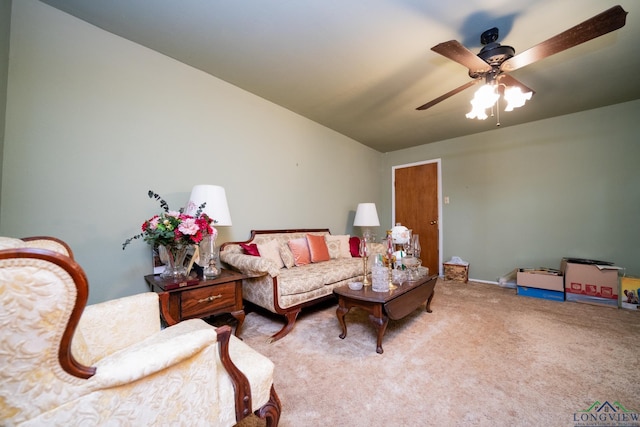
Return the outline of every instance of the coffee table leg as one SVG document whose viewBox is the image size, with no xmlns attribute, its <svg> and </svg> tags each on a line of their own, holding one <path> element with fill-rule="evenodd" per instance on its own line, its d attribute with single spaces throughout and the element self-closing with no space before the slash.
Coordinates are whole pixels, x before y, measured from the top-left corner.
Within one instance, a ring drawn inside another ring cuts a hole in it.
<svg viewBox="0 0 640 427">
<path fill-rule="evenodd" d="M 339 338 L 343 339 L 345 338 L 347 334 L 347 330 L 346 325 L 344 318 L 347 313 L 348 313 L 349 309 L 349 308 L 344 307 L 342 303 L 342 301 L 340 298 L 338 307 L 336 313 L 338 320 L 342 328 L 342 332 L 339 336 Z"/>
<path fill-rule="evenodd" d="M 382 339 L 387 327 L 389 320 L 387 316 L 377 317 L 370 313 L 369 318 L 371 322 L 377 330 L 377 344 L 376 351 L 379 355 L 383 353 L 382 343 Z"/>
<path fill-rule="evenodd" d="M 427 301 L 426 306 L 426 312 L 431 313 L 432 313 L 432 311 L 430 307 L 430 305 L 435 293 L 435 289 L 430 295 Z"/>
</svg>

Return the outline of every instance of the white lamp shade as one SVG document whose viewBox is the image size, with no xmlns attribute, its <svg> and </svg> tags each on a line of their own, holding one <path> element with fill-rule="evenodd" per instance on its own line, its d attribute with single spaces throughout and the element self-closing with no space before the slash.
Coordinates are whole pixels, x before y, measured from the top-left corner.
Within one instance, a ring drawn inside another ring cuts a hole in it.
<svg viewBox="0 0 640 427">
<path fill-rule="evenodd" d="M 354 222 L 354 226 L 369 227 L 376 227 L 380 225 L 375 204 L 376 203 L 359 203 L 357 208 L 355 217 Z"/>
<path fill-rule="evenodd" d="M 185 209 L 185 213 L 189 215 L 194 215 L 202 204 L 207 203 L 202 211 L 215 221 L 214 226 L 231 226 L 232 224 L 225 191 L 223 187 L 214 185 L 197 185 L 193 187 L 189 200 Z"/>
</svg>

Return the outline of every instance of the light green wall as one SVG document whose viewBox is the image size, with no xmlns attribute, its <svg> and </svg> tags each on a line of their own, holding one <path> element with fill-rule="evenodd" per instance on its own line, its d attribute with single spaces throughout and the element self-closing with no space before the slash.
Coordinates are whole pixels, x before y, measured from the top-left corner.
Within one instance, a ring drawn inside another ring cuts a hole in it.
<svg viewBox="0 0 640 427">
<path fill-rule="evenodd" d="M 7 78 L 9 59 L 10 33 L 11 13 L 11 0 L 0 0 L 0 195 L 2 187 L 2 174 L 5 122 L 6 97 L 7 91 Z M 0 208 L 2 203 L 0 198 Z"/>
<path fill-rule="evenodd" d="M 391 166 L 438 158 L 442 159 L 442 180 L 443 196 L 449 196 L 450 204 L 443 206 L 443 257 L 445 261 L 456 255 L 470 262 L 470 276 L 476 279 L 492 281 L 518 267 L 543 267 L 559 268 L 561 258 L 567 256 L 612 261 L 626 269 L 627 274 L 640 276 L 640 100 L 608 107 L 436 143 L 386 154 L 384 158 L 384 174 L 381 185 L 387 188 L 381 204 L 383 217 L 391 219 Z"/>
<path fill-rule="evenodd" d="M 145 196 L 148 189 L 161 193 L 174 208 L 184 205 L 193 184 L 217 184 L 226 187 L 234 226 L 220 229 L 221 241 L 246 239 L 253 228 L 329 227 L 334 233 L 353 232 L 351 225 L 357 202 L 376 202 L 383 227 L 391 223 L 391 167 L 438 158 L 442 159 L 442 186 L 451 203 L 443 207 L 444 259 L 457 255 L 471 261 L 471 278 L 491 281 L 518 266 L 557 266 L 562 255 L 613 260 L 633 275 L 640 276 L 640 186 L 639 101 L 383 154 L 206 74 L 96 28 L 34 0 L 23 0 L 13 3 L 0 221 L 0 235 L 18 236 L 48 234 L 68 240 L 91 281 L 90 303 L 146 291 L 142 276 L 150 271 L 148 247 L 138 241 L 122 252 L 120 243 L 137 232 L 142 221 L 160 210 L 157 204 Z"/>
<path fill-rule="evenodd" d="M 90 280 L 90 303 L 146 291 L 142 276 L 151 270 L 149 247 L 139 240 L 123 251 L 120 243 L 138 232 L 142 221 L 161 211 L 157 203 L 146 196 L 150 188 L 165 197 L 174 210 L 184 205 L 194 184 L 215 184 L 225 186 L 234 226 L 220 228 L 220 241 L 248 239 L 250 229 L 314 227 L 329 227 L 333 233 L 349 233 L 357 202 L 377 199 L 381 154 L 322 126 L 188 66 L 99 29 L 34 0 L 22 0 L 13 4 L 2 197 L 0 217 L 0 235 L 17 236 L 46 234 L 59 237 L 69 242 Z"/>
</svg>

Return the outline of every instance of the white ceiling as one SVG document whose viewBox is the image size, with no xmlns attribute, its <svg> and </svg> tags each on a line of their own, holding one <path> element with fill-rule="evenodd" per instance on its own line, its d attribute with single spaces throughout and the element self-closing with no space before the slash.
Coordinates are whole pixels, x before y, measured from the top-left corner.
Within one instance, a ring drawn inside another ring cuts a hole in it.
<svg viewBox="0 0 640 427">
<path fill-rule="evenodd" d="M 188 64 L 346 135 L 381 152 L 386 152 L 460 136 L 496 129 L 496 117 L 481 121 L 465 119 L 474 89 L 468 89 L 425 111 L 415 111 L 417 107 L 469 81 L 466 68 L 431 51 L 432 46 L 455 38 L 476 54 L 481 47 L 479 37 L 484 30 L 497 26 L 500 30 L 499 42 L 515 47 L 517 54 L 617 4 L 628 12 L 626 27 L 515 71 L 511 75 L 537 92 L 527 105 L 512 112 L 500 114 L 501 127 L 509 126 L 640 98 L 640 54 L 640 2 L 636 0 L 613 2 L 596 0 L 269 0 L 40 0 L 106 30 Z"/>
</svg>

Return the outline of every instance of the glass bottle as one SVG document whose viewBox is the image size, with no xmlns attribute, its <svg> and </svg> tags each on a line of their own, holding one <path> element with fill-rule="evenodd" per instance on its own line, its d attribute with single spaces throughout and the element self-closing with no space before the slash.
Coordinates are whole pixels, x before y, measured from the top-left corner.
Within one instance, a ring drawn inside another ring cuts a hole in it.
<svg viewBox="0 0 640 427">
<path fill-rule="evenodd" d="M 392 237 L 392 230 L 387 230 L 387 244 L 386 253 L 387 263 L 389 268 L 392 269 L 395 262 L 393 238 Z"/>
<path fill-rule="evenodd" d="M 360 240 L 359 251 L 359 255 L 364 258 L 368 257 L 369 253 L 368 241 L 366 236 L 362 236 L 364 237 Z"/>
<path fill-rule="evenodd" d="M 393 284 L 393 270 L 396 259 L 394 253 L 394 246 L 392 234 L 392 230 L 387 230 L 387 246 L 386 253 L 388 268 L 388 279 L 389 289 L 393 290 L 397 288 L 397 286 Z"/>
<path fill-rule="evenodd" d="M 413 234 L 412 238 L 412 242 L 413 256 L 417 258 L 420 258 L 421 248 L 419 240 L 419 235 L 417 234 Z"/>
<path fill-rule="evenodd" d="M 216 236 L 207 234 L 203 238 L 199 245 L 200 257 L 201 258 L 199 263 L 203 268 L 203 273 L 204 279 L 211 279 L 216 277 L 220 274 L 220 270 L 217 265 L 218 257 L 218 250 L 215 243 L 216 239 Z"/>
<path fill-rule="evenodd" d="M 408 229 L 407 234 L 403 242 L 403 247 L 404 255 L 402 256 L 412 256 L 413 254 L 413 250 L 412 229 Z"/>
</svg>

